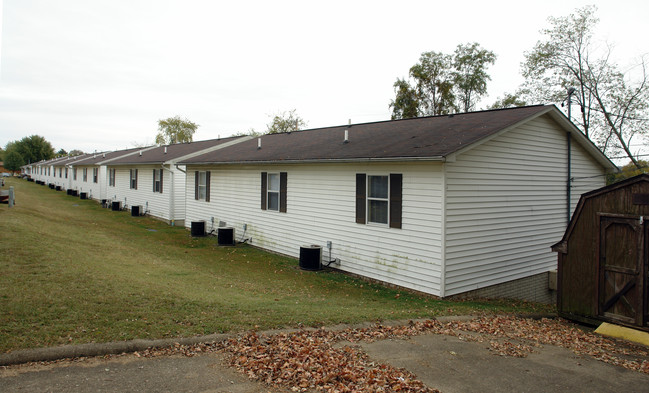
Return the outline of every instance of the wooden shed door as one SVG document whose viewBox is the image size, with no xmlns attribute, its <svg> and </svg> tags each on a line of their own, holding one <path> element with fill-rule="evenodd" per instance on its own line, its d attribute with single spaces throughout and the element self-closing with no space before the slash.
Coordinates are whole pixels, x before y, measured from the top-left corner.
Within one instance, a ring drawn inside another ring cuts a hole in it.
<svg viewBox="0 0 649 393">
<path fill-rule="evenodd" d="M 606 318 L 642 326 L 645 322 L 646 306 L 646 294 L 645 290 L 646 268 L 644 264 L 645 251 L 644 246 L 645 230 L 642 218 L 638 219 L 628 218 L 600 216 L 600 242 L 599 291 L 599 315 Z"/>
</svg>

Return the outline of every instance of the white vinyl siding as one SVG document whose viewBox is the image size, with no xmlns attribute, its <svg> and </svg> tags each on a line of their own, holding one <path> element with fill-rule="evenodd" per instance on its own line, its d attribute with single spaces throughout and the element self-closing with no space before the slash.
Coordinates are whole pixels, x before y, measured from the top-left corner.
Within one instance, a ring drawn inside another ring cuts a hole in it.
<svg viewBox="0 0 649 393">
<path fill-rule="evenodd" d="M 82 192 L 88 193 L 88 198 L 98 200 L 103 198 L 101 186 L 103 185 L 100 177 L 102 172 L 101 169 L 96 166 L 78 166 L 73 168 L 73 175 L 76 170 L 81 171 L 82 175 L 74 179 L 74 176 L 66 181 L 66 188 L 68 188 Z M 98 183 L 93 182 L 93 179 L 88 178 L 88 172 L 92 174 L 94 170 L 98 170 Z M 85 175 L 86 179 L 84 182 L 84 176 Z"/>
<path fill-rule="evenodd" d="M 445 296 L 456 294 L 548 271 L 556 267 L 556 256 L 549 247 L 561 239 L 567 224 L 566 182 L 567 178 L 567 136 L 548 118 L 542 116 L 456 157 L 457 161 L 446 165 L 446 227 Z M 573 177 L 585 172 L 593 173 L 593 169 L 583 170 L 578 163 L 585 161 L 583 150 L 573 143 Z M 592 189 L 604 185 L 604 178 L 593 179 Z M 573 190 L 572 200 L 577 200 L 582 189 Z"/>
<path fill-rule="evenodd" d="M 606 185 L 606 173 L 604 169 L 596 163 L 594 159 L 586 152 L 584 148 L 573 141 L 572 145 L 571 170 L 571 177 L 573 178 L 571 190 L 571 216 L 572 216 L 582 194 L 588 192 Z"/>
<path fill-rule="evenodd" d="M 440 290 L 442 173 L 440 163 L 420 164 L 330 164 L 238 167 L 234 166 L 188 166 L 188 172 L 211 170 L 211 202 L 206 204 L 188 197 L 186 227 L 190 227 L 192 221 L 205 220 L 209 224 L 213 216 L 216 223 L 223 221 L 236 228 L 237 241 L 242 234 L 243 224 L 247 224 L 246 237 L 251 237 L 253 245 L 298 258 L 300 246 L 315 244 L 323 246 L 323 260 L 329 257 L 325 242 L 332 241 L 332 257 L 341 259 L 340 269 L 375 279 L 432 294 L 438 295 Z M 384 226 L 359 225 L 355 222 L 356 173 L 403 173 L 402 229 Z M 260 208 L 261 189 L 260 172 L 276 173 L 287 172 L 287 214 L 269 214 Z M 193 175 L 187 178 L 186 194 L 193 196 L 195 188 Z"/>
<path fill-rule="evenodd" d="M 148 208 L 147 214 L 165 220 L 181 221 L 184 219 L 185 173 L 173 168 L 173 180 L 170 172 L 166 169 L 162 171 L 163 181 L 163 193 L 153 191 L 153 169 L 160 169 L 159 165 L 152 165 L 146 166 L 142 165 L 135 168 L 114 166 L 116 178 L 116 185 L 108 189 L 106 199 L 118 201 L 129 208 L 136 205 L 142 206 L 144 210 Z M 137 181 L 138 189 L 130 189 L 130 175 L 132 169 L 138 169 Z"/>
</svg>

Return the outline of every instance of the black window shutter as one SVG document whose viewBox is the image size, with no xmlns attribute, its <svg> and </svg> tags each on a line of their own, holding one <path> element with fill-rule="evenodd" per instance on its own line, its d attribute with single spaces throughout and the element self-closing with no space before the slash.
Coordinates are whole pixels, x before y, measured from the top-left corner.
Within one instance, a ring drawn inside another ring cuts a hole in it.
<svg viewBox="0 0 649 393">
<path fill-rule="evenodd" d="M 261 209 L 263 210 L 267 210 L 267 172 L 262 172 L 261 175 Z"/>
<path fill-rule="evenodd" d="M 285 213 L 286 213 L 287 209 L 287 172 L 280 172 L 280 192 L 279 211 Z"/>
<path fill-rule="evenodd" d="M 390 202 L 389 210 L 390 222 L 389 224 L 390 228 L 401 228 L 402 226 L 402 174 L 390 174 L 390 187 L 389 204 Z"/>
<path fill-rule="evenodd" d="M 156 175 L 157 169 L 153 169 L 153 191 L 155 194 L 156 190 Z"/>
<path fill-rule="evenodd" d="M 135 169 L 135 187 L 134 187 L 137 191 L 138 175 L 138 169 Z"/>
<path fill-rule="evenodd" d="M 206 197 L 205 201 L 208 202 L 210 201 L 210 183 L 211 173 L 210 171 L 206 171 Z"/>
<path fill-rule="evenodd" d="M 197 171 L 195 171 L 195 200 L 198 200 L 199 198 L 199 172 Z"/>
<path fill-rule="evenodd" d="M 356 223 L 362 224 L 366 224 L 366 174 L 356 174 Z"/>
<path fill-rule="evenodd" d="M 163 191 L 163 173 L 164 173 L 163 169 L 158 170 L 160 171 L 160 187 L 159 192 L 162 193 Z"/>
</svg>

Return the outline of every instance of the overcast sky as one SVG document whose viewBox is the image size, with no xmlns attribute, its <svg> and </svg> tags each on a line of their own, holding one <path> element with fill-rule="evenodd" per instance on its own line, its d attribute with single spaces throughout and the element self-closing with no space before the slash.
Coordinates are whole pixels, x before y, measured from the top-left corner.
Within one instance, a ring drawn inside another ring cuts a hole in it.
<svg viewBox="0 0 649 393">
<path fill-rule="evenodd" d="M 499 56 L 490 70 L 489 95 L 479 107 L 485 107 L 506 92 L 513 92 L 521 82 L 520 63 L 541 37 L 539 30 L 550 26 L 546 18 L 568 15 L 586 4 L 598 5 L 598 36 L 615 44 L 614 55 L 622 69 L 649 51 L 649 2 L 645 0 L 588 1 L 550 0 L 536 2 L 516 1 L 357 1 L 351 0 L 303 1 L 79 0 L 0 0 L 2 26 L 0 45 L 0 146 L 33 134 L 44 136 L 56 149 L 92 151 L 113 150 L 153 143 L 159 119 L 180 115 L 200 125 L 193 140 L 217 138 L 251 130 L 264 131 L 274 113 L 295 109 L 311 128 L 390 119 L 389 101 L 394 97 L 393 84 L 398 77 L 407 77 L 408 70 L 425 50 L 452 53 L 458 44 L 475 42 Z"/>
</svg>

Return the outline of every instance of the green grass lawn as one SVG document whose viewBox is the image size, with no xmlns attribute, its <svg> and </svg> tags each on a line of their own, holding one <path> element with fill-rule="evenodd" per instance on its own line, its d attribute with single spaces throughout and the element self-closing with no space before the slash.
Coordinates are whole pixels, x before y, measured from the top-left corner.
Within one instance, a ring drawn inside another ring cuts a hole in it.
<svg viewBox="0 0 649 393">
<path fill-rule="evenodd" d="M 192 239 L 184 228 L 173 227 L 153 219 L 132 217 L 126 212 L 114 212 L 103 208 L 95 201 L 83 200 L 23 180 L 9 179 L 5 187 L 15 186 L 17 204 L 10 210 L 7 204 L 0 204 L 0 351 L 75 343 L 100 342 L 141 338 L 163 338 L 281 327 L 310 326 L 481 312 L 534 312 L 551 310 L 548 306 L 512 301 L 443 301 L 373 284 L 333 271 L 307 272 L 299 269 L 297 260 L 265 252 L 247 245 L 225 248 L 217 247 L 215 238 Z"/>
</svg>

